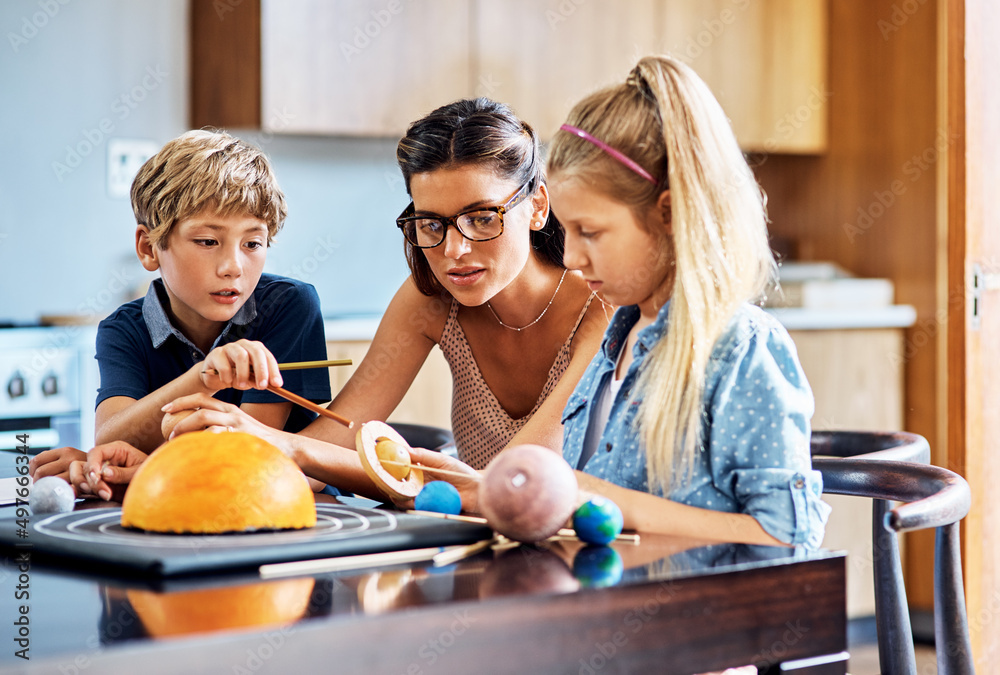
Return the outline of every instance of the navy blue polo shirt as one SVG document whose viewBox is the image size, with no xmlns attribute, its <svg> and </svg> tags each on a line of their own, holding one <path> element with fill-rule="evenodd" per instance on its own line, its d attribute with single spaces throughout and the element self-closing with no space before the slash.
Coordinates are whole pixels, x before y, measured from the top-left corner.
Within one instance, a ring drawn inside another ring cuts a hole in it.
<svg viewBox="0 0 1000 675">
<path fill-rule="evenodd" d="M 95 354 L 99 364 L 101 383 L 97 397 L 97 404 L 111 397 L 124 396 L 139 400 L 185 373 L 196 363 L 204 360 L 206 355 L 172 324 L 167 311 L 169 300 L 161 278 L 150 283 L 146 297 L 124 304 L 99 324 Z M 264 273 L 252 295 L 223 329 L 211 348 L 243 339 L 259 341 L 271 352 L 279 363 L 327 359 L 325 335 L 318 294 L 312 285 L 292 279 Z M 284 388 L 317 403 L 324 403 L 332 399 L 328 369 L 282 371 Z M 244 402 L 261 403 L 277 403 L 286 400 L 268 391 L 227 389 L 216 393 L 215 398 L 237 405 Z M 284 430 L 297 433 L 317 416 L 294 403 Z"/>
</svg>

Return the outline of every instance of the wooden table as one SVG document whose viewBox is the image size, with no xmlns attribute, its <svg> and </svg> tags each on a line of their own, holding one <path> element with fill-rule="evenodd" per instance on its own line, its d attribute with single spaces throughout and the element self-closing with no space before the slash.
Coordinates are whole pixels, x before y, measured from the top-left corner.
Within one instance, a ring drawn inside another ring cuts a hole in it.
<svg viewBox="0 0 1000 675">
<path fill-rule="evenodd" d="M 845 560 L 839 553 L 728 545 L 694 548 L 699 543 L 643 535 L 640 545 L 616 544 L 625 572 L 616 584 L 600 587 L 609 580 L 583 573 L 578 543 L 560 543 L 550 547 L 527 547 L 486 554 L 438 570 L 422 564 L 264 582 L 255 575 L 217 576 L 157 582 L 104 578 L 34 565 L 30 571 L 30 662 L 15 657 L 18 571 L 9 558 L 0 562 L 0 671 L 20 673 L 306 673 L 315 672 L 408 674 L 453 673 L 693 673 L 752 663 L 774 672 L 845 673 L 846 661 Z M 149 635 L 163 631 L 177 634 L 160 640 Z M 270 617 L 252 617 L 266 606 L 271 608 Z M 253 624 L 267 618 L 272 622 L 295 618 L 291 623 Z M 796 664 L 790 661 L 834 655 Z"/>
</svg>

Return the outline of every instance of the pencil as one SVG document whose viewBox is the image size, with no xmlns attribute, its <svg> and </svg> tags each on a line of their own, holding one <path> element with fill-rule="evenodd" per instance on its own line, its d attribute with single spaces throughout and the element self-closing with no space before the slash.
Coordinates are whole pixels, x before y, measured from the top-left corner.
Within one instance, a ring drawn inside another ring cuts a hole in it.
<svg viewBox="0 0 1000 675">
<path fill-rule="evenodd" d="M 295 370 L 304 369 L 321 368 L 353 365 L 352 359 L 336 359 L 334 360 L 329 360 L 309 361 L 284 363 L 278 364 L 279 370 Z"/>
<path fill-rule="evenodd" d="M 332 419 L 350 428 L 353 428 L 354 422 L 310 401 L 300 396 L 275 385 L 268 385 L 267 390 L 322 416 Z"/>
<path fill-rule="evenodd" d="M 384 459 L 378 460 L 382 465 L 401 466 L 406 466 L 432 474 L 436 474 L 456 477 L 468 479 L 476 479 L 477 475 L 430 467 L 417 463 L 407 463 Z"/>
</svg>

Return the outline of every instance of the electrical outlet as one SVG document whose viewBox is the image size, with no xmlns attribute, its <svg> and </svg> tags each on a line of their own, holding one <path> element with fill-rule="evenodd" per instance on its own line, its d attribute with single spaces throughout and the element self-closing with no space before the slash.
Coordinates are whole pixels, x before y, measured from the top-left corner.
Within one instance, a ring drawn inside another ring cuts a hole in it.
<svg viewBox="0 0 1000 675">
<path fill-rule="evenodd" d="M 152 140 L 138 139 L 112 138 L 108 140 L 107 188 L 110 198 L 128 198 L 132 182 L 136 174 L 143 164 L 158 151 L 160 146 Z"/>
</svg>

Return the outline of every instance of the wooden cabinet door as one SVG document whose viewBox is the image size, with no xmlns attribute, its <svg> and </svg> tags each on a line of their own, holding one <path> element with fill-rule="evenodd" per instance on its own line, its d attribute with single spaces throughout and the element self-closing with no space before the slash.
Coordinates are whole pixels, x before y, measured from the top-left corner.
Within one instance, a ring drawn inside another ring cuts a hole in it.
<svg viewBox="0 0 1000 675">
<path fill-rule="evenodd" d="M 651 53 L 656 42 L 656 0 L 631 0 L 627 2 L 552 0 L 475 0 L 472 57 L 476 63 L 476 93 L 507 103 L 544 138 L 550 138 L 564 121 L 572 105 L 589 93 L 603 86 L 623 81 L 640 56 Z"/>
<path fill-rule="evenodd" d="M 471 95 L 472 67 L 468 58 L 471 0 L 436 0 L 432 4 L 401 0 L 261 0 L 261 110 L 264 129 L 271 132 L 401 137 L 409 123 L 445 103 Z"/>
<path fill-rule="evenodd" d="M 687 0 L 661 0 L 658 51 L 670 54 L 686 62 L 706 81 L 731 120 L 737 139 L 745 150 L 762 152 L 815 153 L 826 148 L 828 95 L 826 90 L 828 10 L 827 0 L 704 0 L 698 3 Z"/>
</svg>

